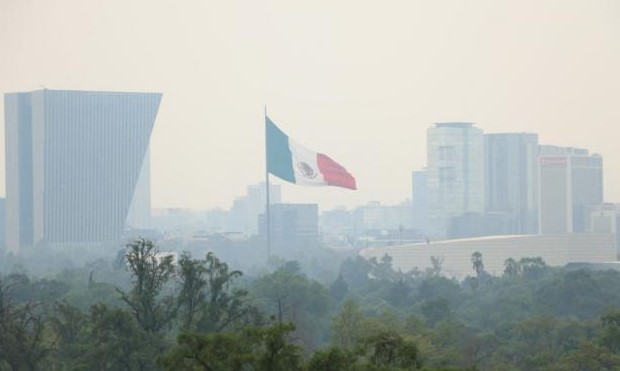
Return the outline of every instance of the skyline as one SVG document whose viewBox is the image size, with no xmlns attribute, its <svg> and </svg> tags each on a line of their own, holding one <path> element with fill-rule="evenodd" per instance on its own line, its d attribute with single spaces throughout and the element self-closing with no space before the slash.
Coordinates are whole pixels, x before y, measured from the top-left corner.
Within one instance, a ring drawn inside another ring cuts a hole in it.
<svg viewBox="0 0 620 371">
<path fill-rule="evenodd" d="M 620 89 L 620 46 L 615 40 L 620 31 L 620 3 L 612 1 L 523 1 L 518 6 L 494 1 L 398 2 L 379 7 L 355 2 L 293 4 L 283 1 L 212 3 L 188 0 L 183 7 L 158 2 L 113 0 L 97 6 L 75 0 L 60 0 L 56 2 L 8 0 L 0 3 L 0 46 L 7 58 L 0 58 L 0 93 L 47 89 L 58 89 L 163 92 L 163 99 L 151 142 L 152 208 L 175 207 L 198 209 L 230 207 L 235 197 L 243 196 L 246 186 L 265 180 L 263 109 L 285 132 L 305 146 L 332 156 L 357 178 L 359 191 L 296 186 L 280 181 L 284 202 L 316 202 L 325 210 L 342 204 L 351 207 L 376 200 L 393 205 L 411 196 L 411 172 L 426 166 L 426 128 L 435 122 L 470 121 L 485 132 L 530 132 L 539 134 L 539 143 L 586 148 L 605 158 L 605 201 L 620 202 L 620 157 L 615 155 L 620 110 L 616 107 Z M 5 194 L 4 151 L 0 151 L 0 196 Z M 4 118 L 4 106 L 0 101 L 0 115 Z"/>
</svg>

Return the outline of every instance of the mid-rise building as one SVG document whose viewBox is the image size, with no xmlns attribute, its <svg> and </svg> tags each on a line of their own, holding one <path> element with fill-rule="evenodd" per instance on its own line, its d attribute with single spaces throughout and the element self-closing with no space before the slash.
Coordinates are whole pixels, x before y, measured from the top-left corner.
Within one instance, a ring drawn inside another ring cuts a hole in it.
<svg viewBox="0 0 620 371">
<path fill-rule="evenodd" d="M 246 236 L 251 236 L 259 234 L 259 215 L 265 213 L 266 199 L 266 182 L 261 182 L 257 184 L 247 186 L 247 191 L 246 195 L 235 199 L 230 214 L 230 225 L 229 230 L 242 233 Z M 281 185 L 270 184 L 270 202 L 272 205 L 281 203 Z"/>
<path fill-rule="evenodd" d="M 281 256 L 288 257 L 297 254 L 306 252 L 319 247 L 318 208 L 318 204 L 305 204 L 281 203 L 271 205 L 270 221 L 271 229 L 271 253 Z M 263 213 L 260 217 L 260 235 L 264 238 L 267 232 L 265 216 Z"/>
<path fill-rule="evenodd" d="M 484 182 L 483 134 L 481 129 L 475 127 L 470 123 L 454 122 L 456 123 L 438 123 L 427 129 L 427 183 L 429 219 L 429 237 L 436 240 L 446 238 L 448 226 L 451 218 L 461 216 L 467 213 L 481 213 L 485 211 Z"/>
<path fill-rule="evenodd" d="M 389 230 L 408 229 L 412 227 L 411 203 L 408 200 L 396 205 L 383 205 L 377 201 L 372 201 L 363 206 L 357 207 L 356 212 L 360 225 L 363 231 L 380 230 Z"/>
<path fill-rule="evenodd" d="M 546 148 L 541 148 L 539 178 L 540 186 L 539 219 L 540 233 L 545 234 L 570 233 L 581 233 L 586 231 L 587 206 L 603 203 L 603 161 L 600 155 L 589 155 L 587 150 L 576 150 L 572 148 L 567 148 L 562 152 L 560 147 L 555 147 L 554 152 L 549 152 Z"/>
<path fill-rule="evenodd" d="M 73 245 L 93 245 L 118 241 L 124 230 L 129 210 L 148 149 L 150 137 L 161 99 L 161 93 L 131 93 L 53 90 L 44 89 L 39 91 L 5 94 L 6 191 L 7 249 L 17 251 L 22 247 L 42 244 L 62 246 Z"/>
</svg>

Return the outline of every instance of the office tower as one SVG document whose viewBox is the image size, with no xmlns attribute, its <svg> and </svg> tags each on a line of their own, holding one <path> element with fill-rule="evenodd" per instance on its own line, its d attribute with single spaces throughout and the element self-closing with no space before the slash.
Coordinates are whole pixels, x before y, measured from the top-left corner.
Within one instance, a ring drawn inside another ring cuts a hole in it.
<svg viewBox="0 0 620 371">
<path fill-rule="evenodd" d="M 602 157 L 595 154 L 589 155 L 587 150 L 580 149 L 545 146 L 541 148 L 539 177 L 540 187 L 539 216 L 540 234 L 583 233 L 586 229 L 587 205 L 600 204 L 603 200 L 603 178 Z"/>
<path fill-rule="evenodd" d="M 420 170 L 418 171 L 413 171 L 412 176 L 412 228 L 425 235 L 427 233 L 428 225 L 428 203 L 427 180 L 427 170 Z"/>
<path fill-rule="evenodd" d="M 486 209 L 488 213 L 497 215 L 504 220 L 507 234 L 538 234 L 538 134 L 526 133 L 498 133 L 498 134 L 484 134 L 485 154 L 485 189 Z"/>
<path fill-rule="evenodd" d="M 17 251 L 20 247 L 42 244 L 62 247 L 76 245 L 95 245 L 118 241 L 123 231 L 140 172 L 142 168 L 161 98 L 160 93 L 131 93 L 49 90 L 45 89 L 31 92 L 5 94 L 6 185 L 7 249 Z"/>
<path fill-rule="evenodd" d="M 229 229 L 236 232 L 240 232 L 247 236 L 257 235 L 259 231 L 259 216 L 265 212 L 266 200 L 266 182 L 260 182 L 260 183 L 247 186 L 247 192 L 245 196 L 236 198 L 231 209 L 231 217 Z M 281 186 L 279 185 L 270 183 L 270 203 L 273 205 L 281 202 Z"/>
<path fill-rule="evenodd" d="M 484 213 L 484 170 L 483 147 L 483 134 L 481 129 L 476 128 L 470 123 L 454 122 L 456 123 L 438 123 L 427 129 L 427 185 L 429 217 L 429 235 L 432 239 L 445 238 L 450 219 L 468 213 Z"/>
<path fill-rule="evenodd" d="M 295 253 L 304 252 L 313 249 L 318 248 L 319 244 L 318 219 L 318 204 L 303 204 L 281 203 L 271 205 L 271 245 L 272 253 L 279 255 L 290 256 L 290 253 Z M 266 238 L 266 225 L 265 214 L 260 215 L 260 235 Z"/>
</svg>

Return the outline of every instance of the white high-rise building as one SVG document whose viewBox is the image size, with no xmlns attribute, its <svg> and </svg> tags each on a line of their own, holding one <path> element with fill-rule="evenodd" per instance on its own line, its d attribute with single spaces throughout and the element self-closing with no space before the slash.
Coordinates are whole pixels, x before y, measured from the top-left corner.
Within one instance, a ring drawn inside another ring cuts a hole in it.
<svg viewBox="0 0 620 371">
<path fill-rule="evenodd" d="M 450 219 L 468 213 L 483 213 L 485 209 L 484 180 L 483 133 L 481 129 L 474 127 L 472 123 L 454 122 L 450 123 L 438 123 L 427 129 L 427 183 L 429 219 L 429 238 L 434 239 L 441 239 L 446 237 Z"/>
</svg>

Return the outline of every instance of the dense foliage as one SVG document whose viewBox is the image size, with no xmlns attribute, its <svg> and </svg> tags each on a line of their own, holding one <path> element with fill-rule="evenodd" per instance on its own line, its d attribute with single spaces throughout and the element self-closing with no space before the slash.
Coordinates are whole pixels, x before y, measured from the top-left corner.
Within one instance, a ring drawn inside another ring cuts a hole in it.
<svg viewBox="0 0 620 371">
<path fill-rule="evenodd" d="M 326 283 L 306 277 L 298 262 L 280 262 L 276 268 L 248 278 L 211 253 L 197 259 L 184 252 L 177 260 L 161 254 L 153 241 L 141 239 L 130 242 L 117 260 L 92 262 L 81 268 L 70 268 L 38 278 L 19 267 L 0 274 L 0 370 L 423 370 L 620 370 L 620 273 L 613 270 L 593 270 L 582 267 L 549 268 L 539 257 L 506 261 L 503 277 L 492 277 L 484 271 L 484 256 L 476 253 L 471 258 L 473 275 L 460 282 L 441 275 L 441 260 L 433 259 L 433 269 L 403 273 L 393 270 L 390 256 L 377 261 L 355 257 L 345 260 Z"/>
</svg>

